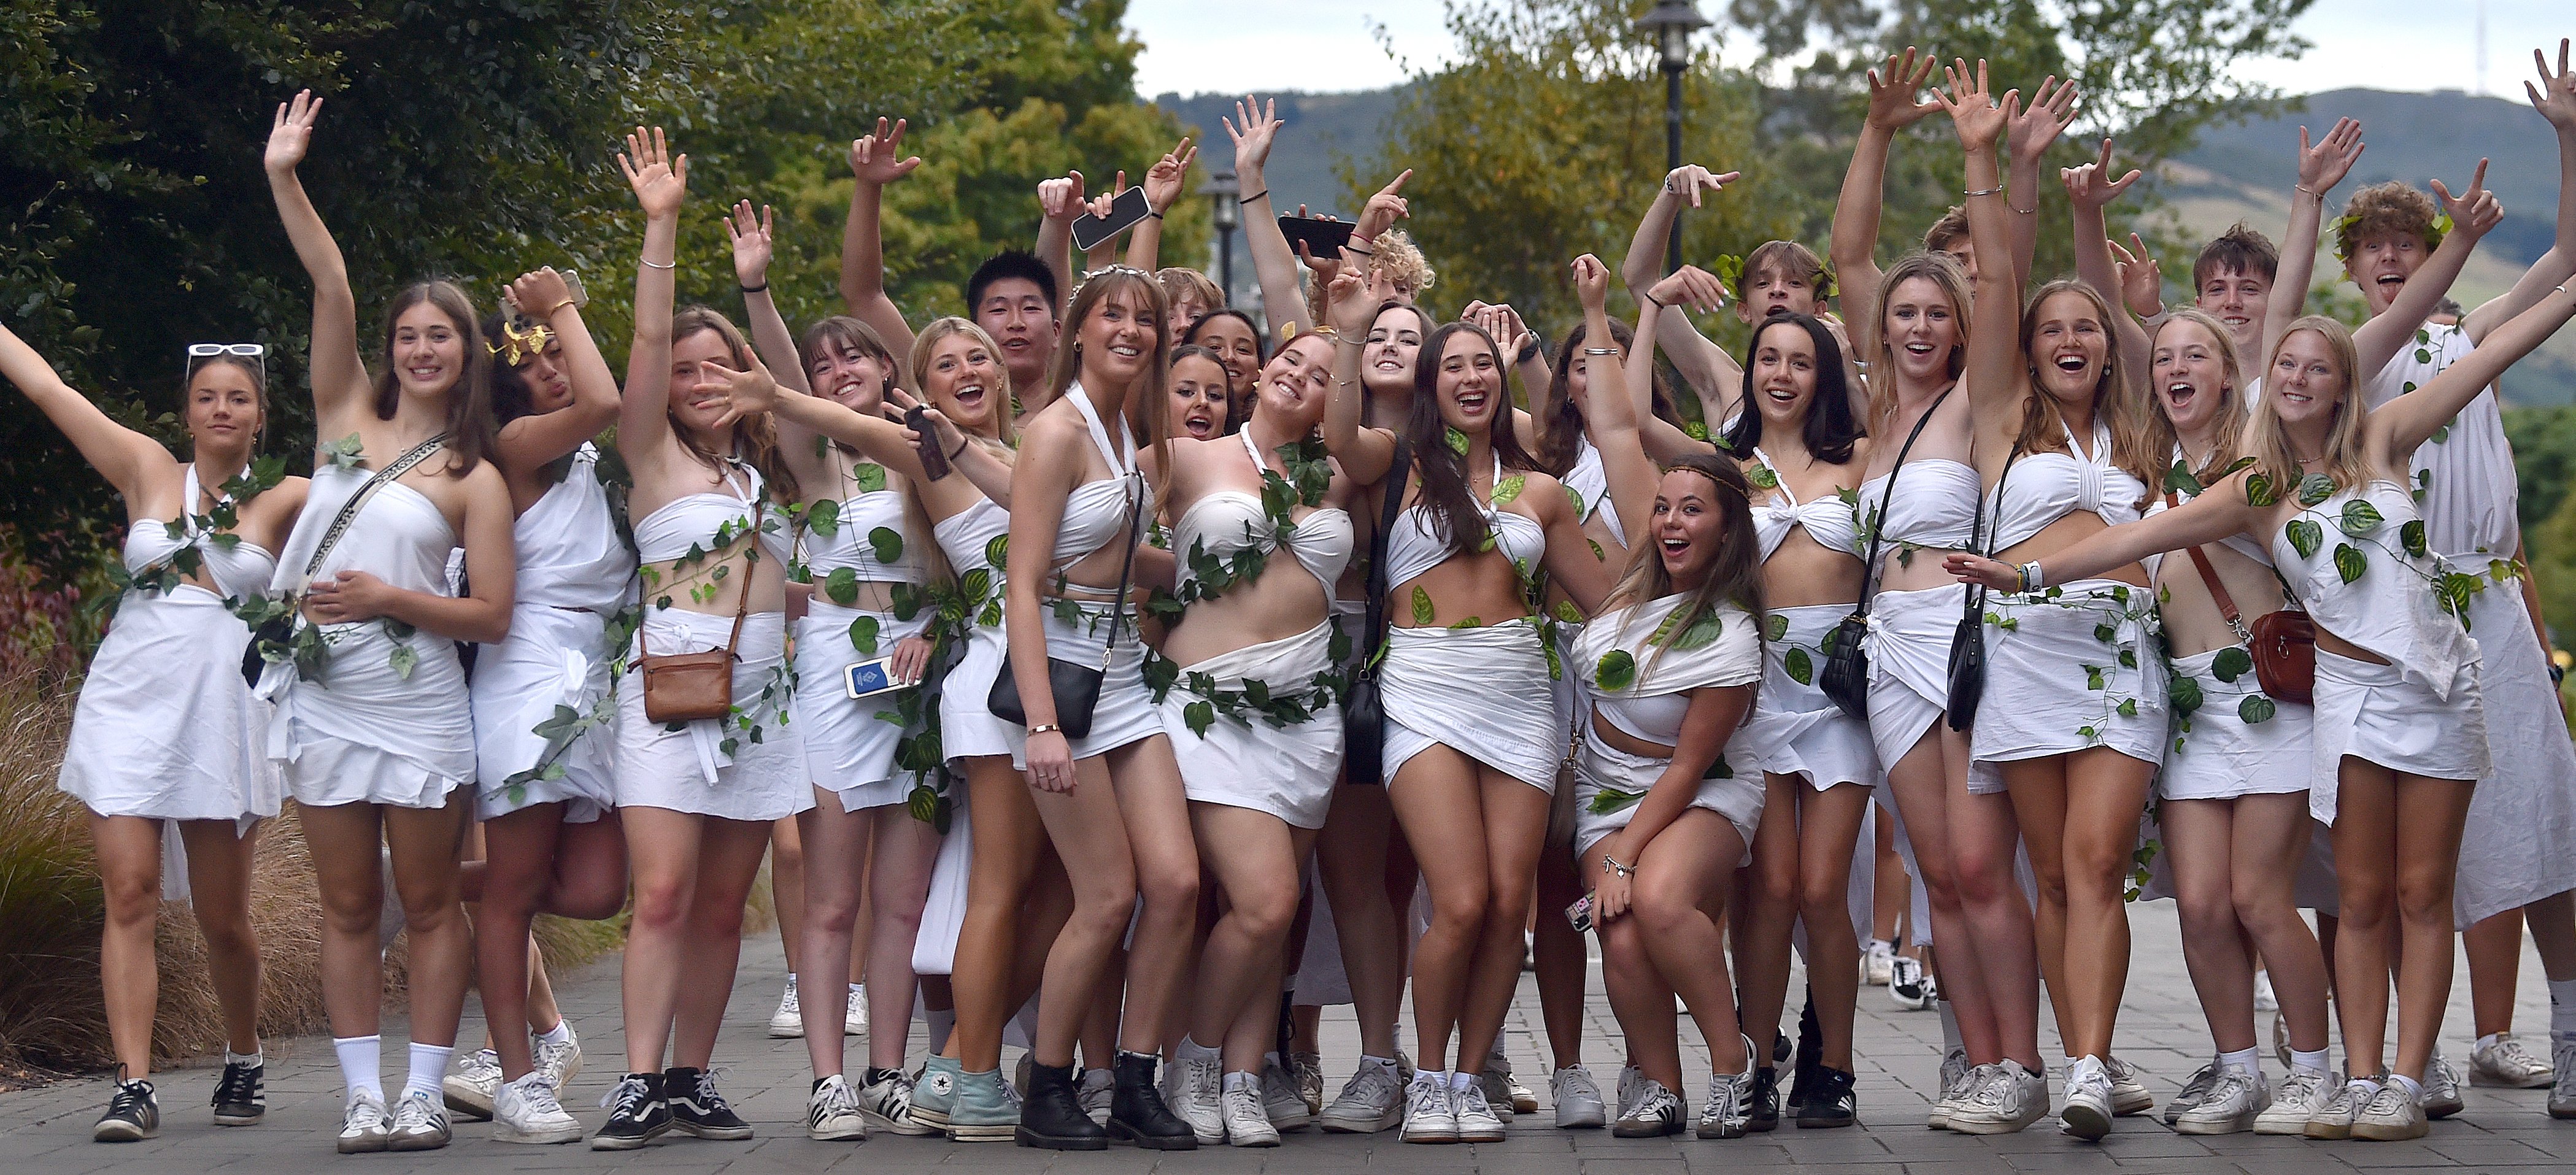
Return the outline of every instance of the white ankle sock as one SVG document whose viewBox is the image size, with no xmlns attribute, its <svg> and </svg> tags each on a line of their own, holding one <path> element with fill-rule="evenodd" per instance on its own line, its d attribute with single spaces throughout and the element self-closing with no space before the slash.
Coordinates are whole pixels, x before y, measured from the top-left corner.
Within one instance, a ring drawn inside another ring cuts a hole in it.
<svg viewBox="0 0 2576 1175">
<path fill-rule="evenodd" d="M 423 1091 L 434 1097 L 441 1096 L 443 1077 L 453 1051 L 453 1046 L 437 1046 L 414 1042 L 409 1045 L 409 1074 L 404 1089 L 406 1095 L 414 1091 Z"/>
<path fill-rule="evenodd" d="M 2560 1041 L 2576 1039 L 2576 979 L 2547 981 L 2551 1005 L 2551 1029 Z"/>
<path fill-rule="evenodd" d="M 1258 1092 L 1260 1088 L 1260 1074 L 1249 1072 L 1228 1072 L 1223 1075 L 1223 1090 L 1230 1093 L 1240 1089 L 1248 1089 Z"/>
<path fill-rule="evenodd" d="M 2485 1049 L 2505 1034 L 2499 1033 L 2492 1033 L 2479 1037 L 2473 1044 L 2473 1056 L 2476 1051 Z"/>
<path fill-rule="evenodd" d="M 1942 1027 L 1945 1057 L 1949 1052 L 1958 1051 L 1963 1047 L 1962 1038 L 1954 1010 L 1949 999 L 1938 1000 L 1936 1005 Z"/>
<path fill-rule="evenodd" d="M 2388 1081 L 2397 1085 L 2404 1090 L 2409 1098 L 2420 1102 L 2423 1093 L 2421 1084 L 2416 1080 L 2403 1075 L 2391 1073 Z"/>
<path fill-rule="evenodd" d="M 381 1035 L 370 1035 L 365 1037 L 334 1038 L 333 1043 L 339 1061 L 348 1095 L 353 1096 L 362 1092 L 373 1095 L 379 1100 L 383 1099 L 381 1076 Z"/>
<path fill-rule="evenodd" d="M 2329 1050 L 2321 1049 L 2310 1053 L 2293 1049 L 2291 1055 L 2291 1065 L 2294 1070 L 2304 1070 L 2322 1073 L 2326 1071 Z"/>
<path fill-rule="evenodd" d="M 536 1035 L 535 1039 L 541 1043 L 559 1045 L 567 1043 L 572 1039 L 568 1021 L 560 1018 L 554 1029 Z"/>
<path fill-rule="evenodd" d="M 1443 1073 L 1446 1085 L 1453 1095 L 1476 1090 L 1479 1075 L 1475 1072 L 1462 1070 L 1454 1070 Z"/>
<path fill-rule="evenodd" d="M 264 1066 L 264 1052 L 256 1052 L 247 1055 L 234 1053 L 227 1047 L 225 1054 L 225 1061 L 227 1065 L 237 1065 Z"/>
<path fill-rule="evenodd" d="M 2259 1048 L 2248 1048 L 2243 1050 L 2219 1054 L 2217 1059 L 2222 1068 L 2233 1068 L 2250 1076 L 2259 1074 Z"/>
<path fill-rule="evenodd" d="M 1363 1068 L 1376 1065 L 1392 1075 L 1399 1071 L 1395 1061 L 1391 1058 L 1363 1055 L 1360 1059 L 1360 1063 Z"/>
</svg>

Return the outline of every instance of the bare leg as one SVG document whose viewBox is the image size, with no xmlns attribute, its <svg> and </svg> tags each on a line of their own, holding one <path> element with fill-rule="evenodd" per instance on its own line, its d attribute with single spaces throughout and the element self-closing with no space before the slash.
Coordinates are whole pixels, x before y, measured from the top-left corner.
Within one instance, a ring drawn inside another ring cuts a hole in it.
<svg viewBox="0 0 2576 1175">
<path fill-rule="evenodd" d="M 744 907 L 772 835 L 773 823 L 711 819 L 704 821 L 693 900 L 686 916 L 687 966 L 680 974 L 674 1009 L 672 1052 L 677 1066 L 707 1069 L 738 965 Z"/>
<path fill-rule="evenodd" d="M 2453 977 L 2453 901 L 2458 855 L 2474 781 L 2449 781 L 2399 774 L 2396 782 L 2398 886 L 2397 910 L 2405 949 L 2398 974 L 2399 1018 L 2395 1071 L 2420 1081 L 2428 1065 L 2450 994 Z"/>
<path fill-rule="evenodd" d="M 1852 857 L 1870 801 L 1870 789 L 1856 784 L 1839 784 L 1820 792 L 1799 782 L 1799 907 L 1807 932 L 1807 972 L 1818 1015 L 1822 1063 L 1832 1068 L 1852 1072 L 1852 1034 L 1860 984 L 1859 969 L 1860 945 L 1850 926 L 1849 893 Z"/>
<path fill-rule="evenodd" d="M 2024 839 L 2008 794 L 1969 795 L 1962 770 L 1948 793 L 1949 849 L 1965 920 L 1964 935 L 1943 955 L 1942 990 L 1953 1006 L 1972 1060 L 1980 1062 L 1978 1037 L 1968 1030 L 1972 1021 L 1998 1051 L 1995 1060 L 2011 1059 L 2033 1072 L 2044 1072 L 2037 1044 L 2037 1014 L 2039 998 L 2038 953 L 2031 907 L 2013 873 L 2017 847 Z M 1954 976 L 1972 965 L 1980 985 L 1976 1001 L 1958 999 Z M 1945 729 L 1939 732 L 1944 738 L 1963 737 Z"/>
<path fill-rule="evenodd" d="M 1013 999 L 1016 956 L 1034 946 L 1040 958 L 1055 935 L 1021 934 L 1021 904 L 1045 850 L 1045 833 L 1025 782 L 1006 756 L 984 756 L 965 760 L 974 849 L 971 859 L 967 910 L 962 920 L 951 979 L 958 1022 L 944 1054 L 958 1059 L 964 1072 L 987 1072 L 998 1069 L 1004 1026 L 1019 1005 Z"/>
<path fill-rule="evenodd" d="M 1723 970 L 1706 964 L 1721 955 L 1724 939 L 1707 910 L 1724 908 L 1739 860 L 1745 853 L 1744 841 L 1730 822 L 1713 812 L 1693 807 L 1667 827 L 1641 852 L 1634 885 L 1635 917 L 1657 971 L 1681 997 L 1708 1045 L 1715 1073 L 1743 1073 L 1754 1058 L 1725 1043 L 1741 1034 L 1733 993 Z"/>
<path fill-rule="evenodd" d="M 1630 916 L 1599 924 L 1606 994 L 1626 1040 L 1628 1062 L 1647 1077 L 1676 1092 L 1683 1090 L 1673 993 L 1648 953 L 1638 918 Z M 1583 857 L 1584 876 L 1598 876 L 1607 843 L 1606 838 Z"/>
<path fill-rule="evenodd" d="M 816 806 L 795 817 L 802 851 L 802 919 L 797 976 L 805 1042 L 816 1079 L 844 1073 L 844 1036 L 847 1002 L 843 995 L 844 977 L 852 966 L 854 926 L 859 913 L 861 881 L 872 824 L 870 812 L 844 812 L 837 792 L 815 788 Z"/>
<path fill-rule="evenodd" d="M 876 831 L 871 852 L 867 905 L 870 915 L 865 972 L 876 977 L 869 985 L 869 1063 L 874 1068 L 902 1068 L 911 1025 L 915 985 L 912 958 L 942 837 L 934 826 L 914 818 L 905 807 L 897 805 L 872 810 Z"/>
<path fill-rule="evenodd" d="M 805 863 L 799 819 L 792 817 L 775 822 L 770 854 L 770 881 L 774 911 L 788 969 L 791 974 L 801 974 L 800 957 L 806 906 Z"/>
<path fill-rule="evenodd" d="M 1487 851 L 1489 901 L 1458 1023 L 1458 1071 L 1479 1072 L 1494 1046 L 1517 987 L 1523 953 L 1523 934 L 1530 915 L 1536 865 L 1547 822 L 1551 794 L 1497 771 L 1481 768 L 1479 776 Z"/>
<path fill-rule="evenodd" d="M 2485 918 L 2460 933 L 2468 966 L 2475 1037 L 2512 1031 L 2514 997 L 2518 983 L 2524 919 L 2521 907 Z"/>
<path fill-rule="evenodd" d="M 1149 1056 L 1160 1055 L 1195 927 L 1200 868 L 1184 787 L 1168 739 L 1158 735 L 1108 753 L 1117 789 L 1117 803 L 1135 865 L 1135 884 L 1142 901 L 1125 970 L 1128 1004 L 1144 1014 L 1127 1016 L 1119 1026 L 1117 1048 Z M 1294 892 L 1292 887 L 1288 906 L 1293 916 Z"/>
<path fill-rule="evenodd" d="M 1874 852 L 1876 856 L 1873 885 L 1873 912 L 1872 937 L 1903 949 L 1910 944 L 1899 937 L 1903 918 L 1910 903 L 1911 880 L 1904 870 L 1902 858 L 1895 846 L 1895 824 L 1893 811 L 1886 811 L 1874 824 Z"/>
<path fill-rule="evenodd" d="M 1416 1064 L 1426 1072 L 1450 1071 L 1450 1040 L 1463 1015 L 1477 950 L 1492 901 L 1492 869 L 1478 763 L 1455 750 L 1437 744 L 1405 761 L 1389 784 L 1389 798 L 1431 894 L 1433 911 L 1429 927 L 1414 945 L 1412 988 L 1417 1041 Z"/>
<path fill-rule="evenodd" d="M 157 1011 L 158 976 L 154 937 L 161 898 L 162 825 L 159 820 L 130 816 L 93 816 L 90 823 L 107 910 L 101 950 L 101 979 L 111 1042 L 118 1063 L 128 1079 L 140 1080 L 151 1076 L 151 1039 Z"/>
<path fill-rule="evenodd" d="M 1336 789 L 1325 829 L 1317 841 L 1317 861 L 1326 898 L 1330 901 L 1365 1055 L 1392 1059 L 1397 1047 L 1395 1034 L 1403 987 L 1403 942 L 1395 905 L 1390 901 L 1386 879 L 1393 814 L 1385 787 L 1345 786 Z"/>
<path fill-rule="evenodd" d="M 1793 931 L 1798 916 L 1799 850 L 1798 792 L 1806 786 L 1800 777 L 1765 774 L 1763 812 L 1751 848 L 1752 863 L 1741 871 L 1740 883 L 1731 882 L 1732 944 L 1742 999 L 1740 1014 L 1743 1034 L 1751 1039 L 1758 1066 L 1771 1059 L 1787 994 Z M 1730 1054 L 1720 1038 L 1708 1038 L 1713 1055 Z"/>
<path fill-rule="evenodd" d="M 1583 1019 L 1589 960 L 1583 936 L 1564 918 L 1563 911 L 1582 896 L 1584 888 L 1575 875 L 1576 863 L 1572 849 L 1574 829 L 1574 772 L 1561 770 L 1551 808 L 1547 838 L 1538 862 L 1536 899 L 1533 914 L 1533 963 L 1553 1068 L 1562 1069 L 1582 1063 Z"/>
<path fill-rule="evenodd" d="M 233 821 L 186 821 L 178 825 L 188 853 L 192 907 L 207 949 L 207 962 L 226 1030 L 228 1048 L 238 1055 L 258 1054 L 261 1043 L 257 1028 L 263 963 L 248 912 L 259 827 L 238 834 Z"/>
</svg>

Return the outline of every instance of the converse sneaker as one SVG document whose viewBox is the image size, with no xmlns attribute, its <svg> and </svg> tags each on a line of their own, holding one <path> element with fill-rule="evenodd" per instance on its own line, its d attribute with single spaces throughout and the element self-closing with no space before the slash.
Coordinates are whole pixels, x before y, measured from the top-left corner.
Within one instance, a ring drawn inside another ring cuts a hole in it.
<svg viewBox="0 0 2576 1175">
<path fill-rule="evenodd" d="M 1586 1068 L 1580 1064 L 1556 1070 L 1550 1079 L 1552 1103 L 1554 1107 L 1557 1129 L 1590 1129 L 1603 1127 L 1608 1118 L 1600 1088 Z"/>
<path fill-rule="evenodd" d="M 2552 1064 L 2533 1055 L 2510 1033 L 2501 1033 L 2478 1044 L 2472 1051 L 2469 1079 L 2473 1086 L 2526 1089 L 2553 1085 L 2556 1074 Z"/>
<path fill-rule="evenodd" d="M 159 1114 L 153 1085 L 146 1079 L 124 1079 L 121 1065 L 110 1101 L 92 1130 L 95 1142 L 132 1142 L 152 1138 L 158 1134 Z"/>
<path fill-rule="evenodd" d="M 863 1141 L 868 1137 L 867 1123 L 862 1113 L 858 1097 L 843 1075 L 835 1074 L 815 1080 L 810 1093 L 806 1120 L 808 1138 L 817 1141 Z"/>
<path fill-rule="evenodd" d="M 2219 1065 L 2214 1060 L 2201 1066 L 2191 1074 L 2182 1087 L 2164 1106 L 2163 1119 L 2166 1125 L 2174 1127 L 2181 1115 L 2196 1107 L 2208 1096 L 2216 1082 Z"/>
<path fill-rule="evenodd" d="M 362 1090 L 350 1096 L 345 1107 L 343 1125 L 337 1136 L 336 1146 L 339 1154 L 379 1152 L 387 1150 L 392 1118 L 380 1096 L 372 1091 Z"/>
<path fill-rule="evenodd" d="M 1325 1132 L 1371 1134 L 1396 1126 L 1405 1120 L 1406 1108 L 1405 1090 L 1392 1066 L 1363 1061 L 1334 1100 L 1321 1114 L 1321 1126 Z"/>
<path fill-rule="evenodd" d="M 2378 1082 L 2368 1080 L 2354 1079 L 2343 1083 L 2335 1088 L 2318 1107 L 2303 1131 L 2306 1138 L 2324 1140 L 2351 1139 L 2356 1118 L 2362 1109 L 2379 1091 Z"/>
<path fill-rule="evenodd" d="M 2073 1061 L 2068 1067 L 2064 1082 L 2064 1105 L 2060 1113 L 2064 1133 L 2090 1141 L 2097 1141 L 2109 1133 L 2114 1115 L 2112 1082 L 2105 1063 L 2099 1058 L 2088 1056 Z"/>
<path fill-rule="evenodd" d="M 502 1082 L 502 1073 L 495 1050 L 486 1048 L 458 1057 L 453 1071 L 442 1079 L 443 1102 L 456 1117 L 471 1121 L 483 1121 L 492 1119 L 495 1093 Z"/>
<path fill-rule="evenodd" d="M 2300 1135 L 2305 1133 L 2307 1124 L 2323 1107 L 2330 1094 L 2328 1077 L 2323 1071 L 2293 1068 L 2276 1089 L 2270 1106 L 2257 1115 L 2252 1132 L 2262 1135 Z"/>
<path fill-rule="evenodd" d="M 505 1083 L 495 1092 L 492 1137 L 495 1142 L 543 1145 L 571 1143 L 584 1137 L 582 1125 L 561 1107 L 555 1090 L 541 1070 L 533 1070 L 518 1079 Z"/>
<path fill-rule="evenodd" d="M 1751 1091 L 1752 1075 L 1748 1073 L 1713 1073 L 1696 1126 L 1696 1136 L 1701 1139 L 1726 1139 L 1743 1137 L 1749 1130 L 1749 1109 L 1747 1098 Z M 1749 1039 L 1746 1043 L 1748 1057 L 1751 1051 Z"/>
<path fill-rule="evenodd" d="M 1458 1141 L 1468 1143 L 1501 1142 L 1505 1136 L 1504 1115 L 1511 1113 L 1507 1099 L 1499 1111 L 1478 1086 L 1472 1085 L 1464 1091 L 1452 1090 L 1453 1111 L 1457 1122 Z"/>
<path fill-rule="evenodd" d="M 1963 1047 L 1946 1052 L 1940 1070 L 1940 1083 L 1926 1122 L 1927 1127 L 1933 1129 L 1951 1129 L 1950 1116 L 1963 1107 L 1986 1076 L 1985 1067 L 1970 1065 Z"/>
<path fill-rule="evenodd" d="M 871 1071 L 876 1076 L 856 1093 L 861 1112 L 869 1128 L 903 1135 L 924 1136 L 936 1133 L 938 1128 L 918 1121 L 912 1113 L 915 1091 L 913 1080 L 901 1070 Z"/>
<path fill-rule="evenodd" d="M 2155 1101 L 2136 1069 L 2114 1055 L 2103 1059 L 2103 1066 L 2110 1079 L 2112 1093 L 2111 1106 L 2114 1117 L 2132 1116 L 2154 1111 Z"/>
<path fill-rule="evenodd" d="M 552 1042 L 539 1037 L 532 1041 L 532 1057 L 536 1070 L 545 1074 L 549 1085 L 558 1096 L 581 1071 L 583 1056 L 578 1037 L 566 1019 L 560 1025 L 565 1038 L 560 1042 Z"/>
<path fill-rule="evenodd" d="M 957 1060 L 931 1054 L 917 1072 L 908 1110 L 910 1120 L 935 1132 L 945 1129 L 950 1125 L 951 1112 L 957 1093 L 960 1066 Z"/>
<path fill-rule="evenodd" d="M 1295 1079 L 1282 1063 L 1267 1062 L 1260 1076 L 1261 1094 L 1269 1122 L 1278 1130 L 1283 1132 L 1301 1129 L 1314 1124 L 1315 1116 L 1307 1109 L 1304 1097 L 1297 1089 Z"/>
<path fill-rule="evenodd" d="M 452 1132 L 449 1118 L 440 1098 L 425 1090 L 412 1089 L 405 1092 L 394 1107 L 394 1116 L 385 1149 L 392 1151 L 416 1151 L 442 1149 L 451 1142 Z"/>
<path fill-rule="evenodd" d="M 2267 1082 L 2259 1072 L 2251 1073 L 2229 1066 L 2214 1080 L 2202 1101 L 2177 1118 L 2173 1125 L 2178 1134 L 2211 1135 L 2238 1133 L 2251 1130 L 2257 1118 L 2272 1104 L 2272 1095 Z"/>
<path fill-rule="evenodd" d="M 1407 1090 L 1401 1136 L 1404 1143 L 1438 1144 L 1457 1143 L 1460 1139 L 1459 1122 L 1448 1088 L 1437 1073 L 1418 1073 Z"/>
<path fill-rule="evenodd" d="M 1885 940 L 1871 939 L 1864 950 L 1861 961 L 1862 981 L 1864 985 L 1887 986 L 1892 978 L 1894 952 L 1893 945 Z"/>
<path fill-rule="evenodd" d="M 1949 1128 L 1959 1132 L 1979 1135 L 2017 1133 L 2048 1114 L 2049 1100 L 2046 1077 L 2022 1067 L 2017 1061 L 2008 1059 L 1986 1068 L 1985 1077 L 1972 1094 L 1949 1115 Z M 2107 1081 L 2102 1091 L 2107 1119 Z"/>
<path fill-rule="evenodd" d="M 2547 1112 L 2552 1118 L 2565 1119 L 2576 1118 L 2576 1036 L 2565 1039 L 2557 1039 L 2553 1046 L 2554 1082 L 2547 1103 Z"/>
<path fill-rule="evenodd" d="M 1933 996 L 1927 971 L 1918 960 L 1897 956 L 1892 960 L 1889 987 L 1891 1001 L 1899 1010 L 1920 1011 L 1932 1007 Z"/>
<path fill-rule="evenodd" d="M 1249 1081 L 1238 1080 L 1229 1083 L 1220 1096 L 1220 1112 L 1222 1127 L 1222 1141 L 1237 1147 L 1274 1147 L 1281 1144 L 1280 1131 L 1271 1123 L 1265 1097 L 1265 1082 L 1257 1079 Z"/>
<path fill-rule="evenodd" d="M 672 1128 L 672 1118 L 664 1090 L 663 1073 L 629 1073 L 602 1099 L 602 1107 L 610 1111 L 608 1119 L 590 1139 L 590 1149 L 603 1151 L 631 1150 L 643 1147 Z"/>
<path fill-rule="evenodd" d="M 2460 1073 L 2445 1060 L 2437 1049 L 2432 1055 L 2425 1071 L 2420 1106 L 2422 1116 L 2428 1119 L 2444 1118 L 2459 1112 L 2464 1108 Z"/>
<path fill-rule="evenodd" d="M 1021 1096 L 997 1070 L 974 1074 L 956 1073 L 953 1080 L 954 1100 L 946 1115 L 946 1128 L 951 1139 L 958 1142 L 1009 1142 L 1013 1140 L 1021 1115 Z M 921 1102 L 915 1100 L 914 1109 L 917 1120 Z"/>
<path fill-rule="evenodd" d="M 1212 1057 L 1183 1057 L 1173 1063 L 1165 1097 L 1169 1109 L 1189 1125 L 1193 1134 L 1202 1145 L 1215 1145 L 1226 1140 L 1226 1123 L 1220 1058 Z"/>
<path fill-rule="evenodd" d="M 1320 1055 L 1313 1053 L 1291 1053 L 1288 1057 L 1288 1070 L 1298 1092 L 1306 1106 L 1310 1121 L 1324 1109 L 1323 1093 L 1323 1076 L 1320 1065 Z"/>
<path fill-rule="evenodd" d="M 221 1126 L 245 1126 L 259 1123 L 265 1116 L 264 1063 L 227 1061 L 212 1100 L 214 1124 Z"/>
<path fill-rule="evenodd" d="M 690 1067 L 671 1067 L 663 1072 L 663 1085 L 673 1128 L 702 1139 L 729 1141 L 747 1140 L 753 1137 L 753 1129 L 737 1115 L 713 1085 L 713 1072 Z"/>
<path fill-rule="evenodd" d="M 2429 1120 L 2424 1108 L 2397 1082 L 2393 1080 L 2379 1088 L 2355 1116 L 2351 1128 L 2351 1137 L 2358 1140 L 2383 1141 L 2405 1140 L 2424 1137 L 2429 1131 Z"/>
<path fill-rule="evenodd" d="M 780 1003 L 768 1022 L 768 1035 L 773 1038 L 801 1038 L 804 1034 L 796 976 L 791 973 L 787 977 Z"/>
<path fill-rule="evenodd" d="M 1640 1074 L 1623 1099 L 1623 1110 L 1610 1129 L 1615 1138 L 1645 1138 L 1671 1136 L 1682 1132 L 1687 1109 L 1676 1095 L 1656 1081 Z"/>
</svg>

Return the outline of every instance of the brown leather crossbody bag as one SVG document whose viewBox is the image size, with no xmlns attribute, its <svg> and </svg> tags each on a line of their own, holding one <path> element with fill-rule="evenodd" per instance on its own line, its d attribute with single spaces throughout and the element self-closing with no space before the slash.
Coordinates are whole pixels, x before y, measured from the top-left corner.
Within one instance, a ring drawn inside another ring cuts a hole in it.
<svg viewBox="0 0 2576 1175">
<path fill-rule="evenodd" d="M 646 645 L 646 623 L 638 622 L 637 637 L 644 712 L 648 722 L 675 723 L 728 717 L 732 707 L 733 667 L 737 659 L 738 642 L 747 613 L 752 578 L 746 571 L 740 591 L 737 611 L 726 646 L 716 650 L 654 655 Z M 756 503 L 752 526 L 745 536 L 757 545 L 766 501 Z M 638 591 L 639 612 L 644 606 L 642 583 L 639 576 Z"/>
</svg>

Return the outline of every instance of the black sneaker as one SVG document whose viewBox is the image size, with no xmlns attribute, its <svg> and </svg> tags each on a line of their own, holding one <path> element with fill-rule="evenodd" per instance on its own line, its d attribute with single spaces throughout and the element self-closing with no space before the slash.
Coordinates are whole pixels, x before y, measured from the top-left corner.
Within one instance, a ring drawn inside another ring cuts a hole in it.
<svg viewBox="0 0 2576 1175">
<path fill-rule="evenodd" d="M 732 1141 L 747 1140 L 753 1137 L 753 1129 L 735 1114 L 713 1085 L 711 1074 L 697 1068 L 673 1067 L 663 1071 L 663 1083 L 673 1128 L 703 1139 Z"/>
<path fill-rule="evenodd" d="M 1769 1132 L 1776 1128 L 1780 1117 L 1778 1078 L 1778 1069 L 1772 1065 L 1756 1068 L 1747 1098 L 1747 1116 L 1746 1129 L 1751 1132 Z"/>
<path fill-rule="evenodd" d="M 1025 1099 L 1013 1137 L 1019 1146 L 1048 1149 L 1094 1151 L 1107 1149 L 1109 1134 L 1082 1109 L 1070 1066 L 1031 1064 Z"/>
<path fill-rule="evenodd" d="M 1113 1065 L 1114 1090 L 1112 1107 L 1106 1127 L 1111 1136 L 1149 1150 L 1194 1150 L 1198 1141 L 1191 1126 L 1170 1111 L 1155 1082 L 1156 1057 L 1120 1051 Z"/>
<path fill-rule="evenodd" d="M 1797 1108 L 1796 1123 L 1799 1128 L 1825 1128 L 1850 1126 L 1856 1122 L 1856 1099 L 1854 1091 L 1854 1075 L 1850 1072 L 1819 1065 L 1811 1081 L 1809 1098 Z"/>
<path fill-rule="evenodd" d="M 105 1111 L 94 1127 L 93 1136 L 96 1142 L 132 1142 L 153 1138 L 158 1132 L 159 1114 L 153 1086 L 148 1080 L 123 1078 L 124 1069 L 120 1066 L 113 1093 Z"/>
<path fill-rule="evenodd" d="M 212 1099 L 214 1124 L 221 1126 L 244 1126 L 257 1124 L 265 1117 L 264 1064 L 227 1062 Z"/>
<path fill-rule="evenodd" d="M 1784 1109 L 1791 1113 L 1803 1106 L 1813 1090 L 1822 1064 L 1821 1058 L 1822 1044 L 1820 1023 L 1818 1019 L 1811 985 L 1800 1017 L 1791 1090 Z"/>
<path fill-rule="evenodd" d="M 657 1073 L 631 1073 L 624 1075 L 604 1104 L 610 1111 L 608 1119 L 590 1141 L 591 1149 L 609 1151 L 638 1149 L 670 1130 L 673 1124 L 672 1115 L 664 1095 L 664 1075 Z"/>
</svg>

